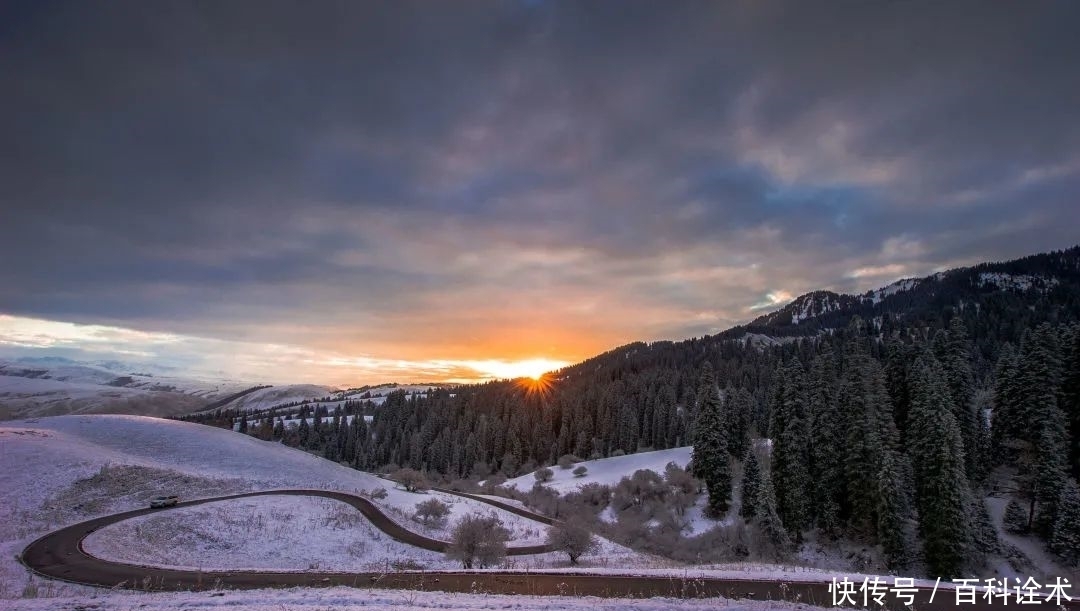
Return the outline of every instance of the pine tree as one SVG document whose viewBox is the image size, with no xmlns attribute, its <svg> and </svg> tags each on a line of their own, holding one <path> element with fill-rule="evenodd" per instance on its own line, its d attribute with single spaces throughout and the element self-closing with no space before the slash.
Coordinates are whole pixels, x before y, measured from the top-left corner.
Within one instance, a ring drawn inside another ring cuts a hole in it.
<svg viewBox="0 0 1080 611">
<path fill-rule="evenodd" d="M 760 503 L 759 499 L 762 480 L 760 467 L 756 454 L 750 450 L 746 459 L 742 483 L 742 502 L 739 514 L 748 521 L 755 517 Z"/>
<path fill-rule="evenodd" d="M 1029 530 L 1029 516 L 1027 510 L 1015 499 L 1011 499 L 1006 507 L 1003 520 L 1006 531 L 1015 534 L 1026 534 Z"/>
<path fill-rule="evenodd" d="M 1036 466 L 1034 476 L 1035 483 L 1033 529 L 1045 538 L 1050 538 L 1058 517 L 1058 508 L 1066 478 L 1066 470 L 1064 462 L 1065 451 L 1060 423 L 1045 423 L 1038 443 Z"/>
<path fill-rule="evenodd" d="M 924 355 L 915 364 L 912 378 L 910 423 L 911 427 L 911 452 L 916 484 L 916 499 L 919 515 L 919 530 L 923 540 L 924 558 L 931 575 L 949 579 L 960 574 L 971 537 L 964 499 L 968 496 L 961 437 L 951 405 L 951 397 L 940 372 L 940 367 L 932 355 Z"/>
<path fill-rule="evenodd" d="M 814 484 L 811 488 L 810 495 L 817 525 L 829 533 L 839 526 L 840 504 L 845 492 L 843 456 L 843 446 L 835 441 L 844 428 L 836 395 L 835 363 L 832 349 L 825 343 L 821 352 L 812 363 L 807 385 L 808 403 L 811 420 L 810 443 L 810 460 L 811 478 Z"/>
<path fill-rule="evenodd" d="M 709 499 L 709 511 L 717 517 L 727 511 L 731 497 L 732 477 L 728 450 L 727 429 L 722 410 L 722 402 L 711 366 L 707 361 L 703 368 L 699 385 L 702 397 L 698 407 L 692 461 L 695 475 L 706 483 Z"/>
<path fill-rule="evenodd" d="M 763 540 L 765 549 L 760 551 L 774 560 L 780 560 L 785 556 L 791 545 L 787 532 L 777 511 L 776 504 L 775 491 L 769 474 L 766 470 L 762 475 L 761 485 L 759 487 L 758 506 L 754 523 Z"/>
<path fill-rule="evenodd" d="M 1080 479 L 1080 325 L 1074 325 L 1069 331 L 1066 337 L 1067 354 L 1065 359 L 1064 374 L 1061 387 L 1061 406 L 1067 421 L 1070 440 L 1069 446 L 1070 470 L 1074 478 Z"/>
<path fill-rule="evenodd" d="M 1016 354 L 1010 344 L 1006 344 L 1002 347 L 996 367 L 991 424 L 991 460 L 994 465 L 1015 461 L 1016 441 L 1021 435 L 1020 430 L 1024 423 L 1020 409 L 1019 369 Z"/>
<path fill-rule="evenodd" d="M 307 448 L 310 440 L 310 428 L 306 419 L 301 414 L 301 419 L 297 429 L 298 446 L 302 448 Z"/>
<path fill-rule="evenodd" d="M 944 334 L 944 344 L 940 360 L 949 390 L 956 420 L 961 430 L 965 456 L 965 471 L 973 481 L 980 481 L 983 474 L 984 455 L 983 440 L 984 430 L 974 402 L 974 381 L 971 366 L 971 349 L 966 327 L 960 317 L 956 316 L 952 319 L 948 332 Z"/>
<path fill-rule="evenodd" d="M 1031 514 L 1033 530 L 1045 538 L 1050 536 L 1057 518 L 1057 504 L 1066 478 L 1068 447 L 1065 418 L 1059 407 L 1057 390 L 1061 379 L 1061 370 L 1057 334 L 1049 324 L 1042 324 L 1024 340 L 1019 370 L 1020 384 L 1023 389 L 1022 411 L 1026 417 L 1027 438 L 1031 445 L 1034 469 L 1027 467 L 1032 503 Z"/>
<path fill-rule="evenodd" d="M 907 534 L 906 523 L 904 516 L 903 483 L 897 470 L 892 452 L 886 451 L 883 455 L 880 468 L 877 474 L 877 537 L 882 546 L 889 568 L 895 570 L 904 569 L 909 565 L 911 552 Z"/>
<path fill-rule="evenodd" d="M 771 471 L 777 498 L 777 510 L 782 522 L 799 542 L 803 530 L 809 526 L 809 475 L 807 468 L 810 456 L 809 450 L 810 430 L 807 414 L 805 380 L 802 367 L 798 361 L 793 361 L 778 379 L 779 388 L 770 428 L 774 443 L 772 456 Z"/>
<path fill-rule="evenodd" d="M 886 346 L 887 355 L 885 365 L 886 386 L 893 408 L 896 424 L 902 441 L 906 439 L 907 417 L 910 406 L 908 371 L 911 360 L 912 352 L 908 345 L 898 339 L 891 339 Z"/>
<path fill-rule="evenodd" d="M 725 404 L 725 413 L 729 419 L 729 428 L 730 432 L 729 449 L 731 456 L 738 458 L 746 455 L 750 448 L 751 439 L 750 430 L 753 413 L 753 399 L 749 392 L 743 388 L 737 390 L 729 389 Z"/>
<path fill-rule="evenodd" d="M 1080 566 L 1080 491 L 1075 480 L 1070 478 L 1062 487 L 1058 508 L 1058 514 L 1052 532 L 1050 540 L 1050 549 L 1057 554 L 1067 563 L 1072 566 Z"/>
<path fill-rule="evenodd" d="M 863 354 L 856 354 L 849 357 L 840 388 L 839 398 L 845 430 L 843 467 L 846 490 L 845 503 L 842 507 L 851 524 L 857 529 L 869 534 L 875 530 L 876 492 L 876 467 L 879 463 L 879 454 L 889 448 L 883 442 L 878 432 L 877 407 L 873 404 L 879 399 L 872 390 L 873 382 L 870 378 L 873 374 L 868 365 L 869 357 Z"/>
</svg>

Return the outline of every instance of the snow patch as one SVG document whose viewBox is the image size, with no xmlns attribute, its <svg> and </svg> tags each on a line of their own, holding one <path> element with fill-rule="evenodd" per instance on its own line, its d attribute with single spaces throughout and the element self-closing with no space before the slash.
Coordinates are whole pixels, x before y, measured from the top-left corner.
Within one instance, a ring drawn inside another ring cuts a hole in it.
<svg viewBox="0 0 1080 611">
<path fill-rule="evenodd" d="M 681 467 L 685 467 L 690 461 L 692 447 L 688 446 L 664 450 L 638 453 L 624 456 L 584 461 L 576 464 L 570 469 L 563 469 L 557 466 L 550 467 L 554 475 L 551 481 L 543 484 L 561 494 L 576 491 L 579 486 L 588 483 L 596 483 L 614 486 L 624 477 L 632 475 L 638 469 L 649 469 L 663 476 L 665 466 L 670 462 L 674 462 Z M 523 491 L 530 490 L 536 481 L 534 474 L 530 473 L 507 481 L 505 485 Z M 572 472 L 577 466 L 585 466 L 588 471 L 584 477 L 575 477 Z"/>
</svg>

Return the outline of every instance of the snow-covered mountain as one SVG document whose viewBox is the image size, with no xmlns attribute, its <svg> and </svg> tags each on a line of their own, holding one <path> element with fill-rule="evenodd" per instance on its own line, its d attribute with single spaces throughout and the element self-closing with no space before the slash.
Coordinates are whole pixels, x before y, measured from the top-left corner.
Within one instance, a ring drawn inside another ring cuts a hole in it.
<svg viewBox="0 0 1080 611">
<path fill-rule="evenodd" d="M 755 320 L 752 325 L 770 326 L 781 325 L 796 325 L 808 320 L 849 307 L 860 302 L 858 297 L 823 290 L 805 294 L 797 298 L 777 311 L 762 316 Z"/>
<path fill-rule="evenodd" d="M 798 297 L 778 310 L 759 317 L 748 324 L 721 334 L 726 337 L 746 337 L 751 334 L 773 336 L 795 336 L 813 334 L 825 329 L 844 327 L 852 317 L 857 315 L 866 320 L 878 319 L 886 315 L 897 317 L 919 317 L 929 313 L 937 315 L 948 309 L 969 307 L 1022 308 L 1044 307 L 1051 292 L 1066 293 L 1080 291 L 1080 246 L 1066 250 L 1041 254 L 1006 262 L 982 264 L 940 272 L 920 278 L 907 278 L 859 295 L 844 294 L 823 290 L 811 292 Z"/>
</svg>

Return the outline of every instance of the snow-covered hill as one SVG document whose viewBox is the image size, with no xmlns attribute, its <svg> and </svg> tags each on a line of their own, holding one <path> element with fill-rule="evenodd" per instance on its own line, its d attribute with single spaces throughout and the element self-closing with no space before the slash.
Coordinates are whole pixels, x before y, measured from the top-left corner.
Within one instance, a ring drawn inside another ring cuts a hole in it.
<svg viewBox="0 0 1080 611">
<path fill-rule="evenodd" d="M 403 491 L 391 482 L 282 445 L 212 427 L 147 417 L 112 415 L 49 417 L 3 423 L 0 433 L 0 599 L 30 579 L 25 568 L 14 559 L 24 546 L 44 532 L 93 517 L 145 506 L 151 497 L 167 492 L 189 499 L 262 489 L 316 488 L 358 492 L 386 489 L 386 498 L 374 500 L 390 517 L 416 531 L 446 540 L 450 522 L 464 514 L 496 514 L 511 531 L 511 545 L 529 545 L 545 541 L 548 527 L 483 503 L 437 492 L 419 494 Z M 154 528 L 139 530 L 134 522 L 115 524 L 113 543 L 89 542 L 99 552 L 124 560 L 141 549 L 146 553 L 137 560 L 150 565 L 161 560 L 150 553 L 154 549 L 144 538 L 150 533 L 173 533 L 172 545 L 188 542 L 192 548 L 172 549 L 171 564 L 198 564 L 199 545 L 229 529 L 234 512 L 216 509 L 218 502 L 160 514 Z M 316 563 L 325 568 L 357 566 L 377 561 L 412 560 L 427 566 L 449 568 L 441 555 L 418 554 L 387 543 L 382 533 L 360 533 L 343 544 L 368 550 L 350 565 L 333 544 L 312 545 L 312 550 L 289 558 L 290 564 L 273 568 L 305 570 L 301 562 Z M 292 532 L 295 545 L 304 545 L 303 537 L 325 534 L 340 513 L 331 503 L 292 501 L 284 512 L 275 496 L 233 503 L 255 518 L 290 514 L 302 524 Z M 447 524 L 425 528 L 410 519 L 417 503 L 435 497 L 450 505 L 451 515 Z M 266 567 L 266 546 L 236 544 L 227 560 L 246 566 Z M 606 561 L 622 566 L 640 565 L 640 556 L 613 544 L 605 544 Z M 564 560 L 554 553 L 515 560 L 530 569 L 556 565 Z M 184 520 L 185 512 L 203 517 L 195 522 Z M 200 566 L 208 568 L 225 560 L 209 559 Z M 276 532 L 269 522 L 265 531 Z"/>
<path fill-rule="evenodd" d="M 23 358 L 10 360 L 0 360 L 0 420 L 79 413 L 125 413 L 158 416 L 167 416 L 188 413 L 216 399 L 238 391 L 250 385 L 236 380 L 204 380 L 178 376 L 172 371 L 145 365 L 108 361 L 91 363 L 59 358 Z"/>
<path fill-rule="evenodd" d="M 550 467 L 555 476 L 544 485 L 562 494 L 576 490 L 578 486 L 588 483 L 595 483 L 613 485 L 626 476 L 632 475 L 636 470 L 645 469 L 663 474 L 666 465 L 670 462 L 674 462 L 681 467 L 686 467 L 691 458 L 692 448 L 688 446 L 664 450 L 638 453 L 630 455 L 585 461 L 576 464 L 570 469 L 563 469 L 557 466 Z M 534 472 L 507 481 L 505 485 L 523 491 L 529 490 L 536 481 Z M 588 472 L 582 477 L 575 476 L 572 471 L 579 466 L 585 466 Z"/>
<path fill-rule="evenodd" d="M 483 504 L 437 493 L 416 494 L 397 489 L 389 482 L 294 449 L 220 429 L 181 422 L 133 416 L 98 415 L 60 417 L 3 423 L 0 433 L 0 607 L 24 609 L 139 608 L 154 610 L 188 605 L 196 594 L 124 594 L 33 578 L 15 558 L 25 545 L 45 532 L 90 518 L 144 506 L 151 497 L 167 492 L 193 499 L 256 489 L 298 487 L 358 491 L 385 488 L 388 496 L 377 503 L 389 514 L 403 521 L 419 499 L 442 498 L 452 504 L 453 515 L 478 511 L 496 514 L 511 527 L 519 545 L 544 536 L 535 523 L 516 525 L 521 518 Z M 211 568 L 243 567 L 304 570 L 316 565 L 322 570 L 366 567 L 373 563 L 403 560 L 441 568 L 444 560 L 429 553 L 410 552 L 353 522 L 356 516 L 331 501 L 261 497 L 257 500 L 224 501 L 143 516 L 108 527 L 86 542 L 91 552 L 123 561 Z M 568 569 L 561 554 L 514 557 L 515 569 L 648 574 L 713 577 L 769 577 L 788 580 L 828 581 L 832 574 L 820 570 L 759 565 L 677 567 L 605 542 L 598 562 Z M 287 600 L 289 608 L 304 608 L 312 600 L 339 608 L 415 608 L 423 592 L 373 605 L 372 596 L 396 596 L 375 591 L 340 589 L 297 593 L 268 590 L 228 594 L 234 608 L 277 609 Z M 670 461 L 685 465 L 691 448 L 676 449 L 585 462 L 591 476 L 574 481 L 610 483 L 639 468 L 661 469 Z M 555 607 L 519 597 L 471 598 L 452 608 L 514 607 L 572 611 L 586 604 L 591 608 L 637 608 L 638 601 L 564 598 Z M 658 608 L 696 608 L 691 601 L 668 601 Z M 790 608 L 742 601 L 732 608 Z M 431 606 L 446 606 L 448 594 L 439 593 L 430 599 Z M 727 601 L 711 599 L 707 608 L 728 607 Z M 200 593 L 197 607 L 218 600 Z M 24 597 L 48 596 L 41 605 Z M 282 551 L 280 562 L 269 561 L 275 550 Z M 274 522 L 283 520 L 292 526 L 277 528 Z"/>
<path fill-rule="evenodd" d="M 435 389 L 456 386 L 456 384 L 405 384 L 389 383 L 376 386 L 359 389 L 351 389 L 343 393 L 343 398 L 358 399 L 370 399 L 384 398 L 391 393 L 402 391 L 409 395 L 418 394 L 423 394 Z"/>
<path fill-rule="evenodd" d="M 273 386 L 252 392 L 215 408 L 234 409 L 249 413 L 265 411 L 277 407 L 298 404 L 304 402 L 317 403 L 331 411 L 340 406 L 346 401 L 369 401 L 377 406 L 385 402 L 388 395 L 394 392 L 403 392 L 409 395 L 423 394 L 435 389 L 455 385 L 444 385 L 422 384 L 406 385 L 392 383 L 371 387 L 343 390 L 327 386 L 306 384 Z"/>
<path fill-rule="evenodd" d="M 255 391 L 219 407 L 226 409 L 235 409 L 247 412 L 253 412 L 271 408 L 282 405 L 296 404 L 306 400 L 310 401 L 330 397 L 335 393 L 335 389 L 328 386 L 305 384 L 273 386 Z"/>
</svg>

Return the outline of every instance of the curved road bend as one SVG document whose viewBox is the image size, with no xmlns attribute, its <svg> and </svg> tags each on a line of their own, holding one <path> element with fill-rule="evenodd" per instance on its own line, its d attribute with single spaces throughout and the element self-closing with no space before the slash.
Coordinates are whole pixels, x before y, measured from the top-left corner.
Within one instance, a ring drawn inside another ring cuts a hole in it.
<svg viewBox="0 0 1080 611">
<path fill-rule="evenodd" d="M 672 597 L 676 598 L 723 597 L 798 601 L 825 606 L 831 606 L 832 597 L 826 583 L 806 583 L 760 580 L 578 574 L 475 572 L 404 572 L 388 573 L 196 571 L 150 567 L 107 561 L 90 556 L 82 550 L 82 539 L 101 528 L 131 518 L 165 510 L 144 508 L 89 520 L 49 533 L 28 545 L 19 559 L 29 568 L 42 576 L 86 585 L 156 591 L 182 591 L 218 588 L 248 589 L 303 586 L 314 587 L 342 586 L 390 588 L 471 593 L 590 596 L 607 597 Z M 182 502 L 175 507 L 185 507 L 231 499 L 269 495 L 310 496 L 329 498 L 347 503 L 356 508 L 379 529 L 396 540 L 433 551 L 445 551 L 447 543 L 411 532 L 396 523 L 365 498 L 342 492 L 318 490 L 278 490 L 247 493 Z M 931 604 L 929 588 L 917 591 L 915 609 L 931 611 L 957 608 L 950 591 L 940 591 Z M 519 555 L 548 552 L 547 546 L 509 547 L 508 554 Z M 988 608 L 988 603 L 963 605 L 963 609 Z M 1027 606 L 1031 608 L 1055 608 L 1046 604 Z M 1080 609 L 1075 600 L 1069 609 Z"/>
<path fill-rule="evenodd" d="M 473 500 L 491 505 L 506 511 L 550 526 L 556 522 L 553 518 L 527 510 L 511 504 L 502 502 L 480 495 L 441 488 L 431 487 L 432 490 L 439 492 Z"/>
</svg>

